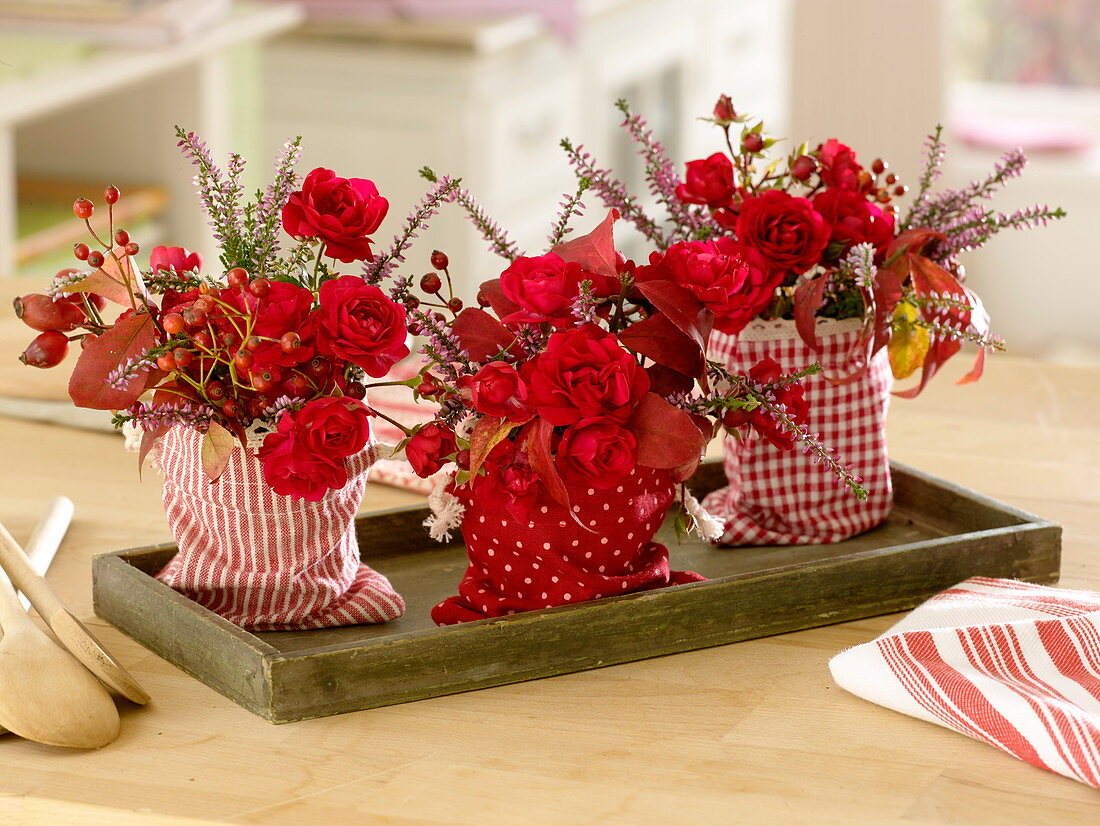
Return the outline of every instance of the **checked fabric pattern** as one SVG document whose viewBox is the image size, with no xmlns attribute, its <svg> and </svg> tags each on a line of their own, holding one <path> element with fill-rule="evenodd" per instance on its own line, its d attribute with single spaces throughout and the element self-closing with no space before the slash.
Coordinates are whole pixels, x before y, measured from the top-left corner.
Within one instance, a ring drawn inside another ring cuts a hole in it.
<svg viewBox="0 0 1100 826">
<path fill-rule="evenodd" d="M 647 468 L 637 468 L 617 486 L 604 490 L 571 485 L 568 492 L 574 513 L 586 528 L 573 521 L 564 507 L 542 492 L 526 524 L 517 520 L 502 506 L 502 495 L 488 482 L 456 490 L 465 508 L 461 527 L 470 564 L 454 595 L 432 609 L 432 618 L 437 624 L 446 625 L 587 601 L 704 579 L 693 572 L 670 572 L 667 548 L 652 541 L 673 499 L 674 489 L 668 473 Z"/>
<path fill-rule="evenodd" d="M 1039 767 L 1100 789 L 1100 594 L 1047 587 L 1012 580 L 972 578 L 933 597 L 877 639 L 841 652 L 829 662 L 833 677 L 842 688 L 871 702 L 962 733 Z"/>
<path fill-rule="evenodd" d="M 794 545 L 838 542 L 876 526 L 886 518 L 893 502 L 886 443 L 886 419 L 892 376 L 885 350 L 878 351 L 865 375 L 853 382 L 837 386 L 818 374 L 804 380 L 805 397 L 810 406 L 808 428 L 862 479 L 870 498 L 860 503 L 824 464 L 815 463 L 797 447 L 789 451 L 779 450 L 754 433 L 748 433 L 743 441 L 728 435 L 724 443 L 724 463 L 728 486 L 710 493 L 702 504 L 725 525 L 720 545 Z M 859 319 L 819 323 L 818 332 L 824 350 L 816 356 L 798 336 L 791 321 L 755 321 L 737 337 L 714 332 L 711 339 L 712 357 L 727 364 L 731 371 L 744 374 L 760 360 L 769 357 L 777 360 L 786 374 L 820 361 L 827 376 L 851 374 L 851 353 L 858 334 Z"/>
<path fill-rule="evenodd" d="M 204 474 L 200 458 L 201 434 L 191 428 L 173 427 L 161 439 L 156 457 L 164 476 L 163 503 L 180 551 L 156 578 L 186 596 L 245 629 L 259 631 L 305 629 L 385 622 L 403 615 L 405 603 L 386 578 L 360 561 L 354 522 L 367 482 L 367 471 L 375 459 L 372 445 L 349 460 L 349 484 L 314 503 L 275 494 L 264 480 L 261 465 L 255 457 L 236 446 L 223 476 L 213 483 Z"/>
</svg>

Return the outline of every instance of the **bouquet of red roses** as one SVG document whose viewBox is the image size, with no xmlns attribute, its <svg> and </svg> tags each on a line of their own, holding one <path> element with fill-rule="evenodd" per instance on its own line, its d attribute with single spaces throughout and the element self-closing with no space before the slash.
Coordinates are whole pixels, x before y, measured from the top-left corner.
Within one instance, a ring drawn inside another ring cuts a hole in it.
<svg viewBox="0 0 1100 826">
<path fill-rule="evenodd" d="M 856 355 L 856 374 L 867 369 L 874 354 L 885 346 L 895 378 L 906 378 L 921 369 L 920 385 L 899 395 L 916 396 L 939 367 L 968 341 L 979 346 L 978 362 L 962 382 L 980 378 L 986 350 L 1004 348 L 999 338 L 989 334 L 989 319 L 978 296 L 964 285 L 965 272 L 958 259 L 961 253 L 978 248 L 1002 230 L 1034 227 L 1064 216 L 1063 210 L 1038 206 L 1005 215 L 984 204 L 996 190 L 1021 173 L 1027 161 L 1021 150 L 1010 151 L 988 177 L 960 190 L 932 191 L 945 154 L 939 126 L 929 138 L 927 160 L 913 202 L 903 219 L 894 201 L 910 191 L 880 158 L 865 166 L 850 147 L 832 138 L 813 147 L 804 143 L 785 156 L 768 158 L 776 142 L 722 95 L 709 120 L 721 128 L 727 149 L 688 163 L 682 179 L 661 144 L 623 100 L 618 103 L 630 133 L 644 159 L 650 190 L 669 215 L 666 223 L 651 218 L 625 186 L 569 140 L 562 143 L 579 177 L 590 181 L 606 205 L 616 208 L 658 247 L 654 259 L 676 257 L 685 244 L 703 244 L 735 253 L 750 271 L 753 304 L 718 329 L 736 335 L 753 318 L 794 318 L 799 335 L 813 351 L 820 351 L 815 318 L 861 319 L 864 323 Z"/>
<path fill-rule="evenodd" d="M 441 540 L 460 524 L 471 563 L 458 592 L 432 611 L 438 623 L 449 623 L 546 607 L 699 579 L 694 573 L 670 571 L 665 546 L 651 541 L 675 498 L 683 504 L 679 525 L 713 538 L 718 527 L 683 487 L 717 429 L 752 430 L 786 450 L 801 442 L 859 496 L 866 495 L 858 480 L 804 429 L 807 408 L 799 382 L 817 366 L 784 374 L 774 362 L 761 362 L 745 375 L 736 375 L 706 355 L 713 328 L 751 310 L 751 269 L 722 247 L 690 244 L 661 260 L 640 267 L 617 252 L 613 237 L 616 209 L 586 236 L 565 240 L 587 182 L 566 201 L 543 254 L 524 255 L 461 188 L 447 197 L 460 203 L 506 263 L 500 276 L 480 284 L 477 307 L 466 307 L 453 293 L 448 258 L 437 251 L 416 295 L 410 279 L 399 281 L 392 294 L 409 312 L 410 329 L 424 337 L 426 362 L 416 393 L 440 404 L 437 419 L 414 430 L 404 445 L 405 454 L 419 476 L 438 474 L 428 527 Z"/>
<path fill-rule="evenodd" d="M 112 186 L 103 193 L 108 215 L 106 238 L 92 228 L 93 203 L 83 197 L 74 203 L 74 214 L 87 223 L 94 245 L 77 244 L 74 253 L 81 266 L 58 273 L 47 292 L 16 299 L 16 311 L 25 322 L 41 332 L 21 358 L 27 364 L 46 368 L 62 362 L 72 341 L 82 346 L 68 389 L 76 406 L 118 411 L 114 423 L 135 425 L 144 432 L 142 454 L 174 424 L 203 432 L 202 467 L 212 481 L 222 474 L 234 443 L 256 443 L 265 480 L 276 493 L 313 501 L 347 484 L 346 459 L 362 450 L 370 438 L 369 409 L 364 402 L 368 378 L 383 378 L 395 362 L 408 355 L 405 309 L 386 295 L 378 285 L 415 233 L 410 228 L 381 259 L 374 256 L 372 237 L 387 214 L 388 204 L 370 180 L 339 177 L 323 167 L 311 171 L 297 189 L 294 166 L 300 153 L 298 140 L 287 144 L 271 186 L 251 203 L 243 203 L 240 179 L 245 162 L 234 154 L 226 171 L 219 170 L 195 134 L 180 132 L 180 145 L 196 165 L 199 194 L 222 249 L 220 269 L 205 273 L 201 256 L 179 247 L 155 247 L 144 270 L 138 265 L 139 245 L 112 220 L 120 192 Z M 363 272 L 340 274 L 340 264 L 361 264 Z M 294 241 L 282 256 L 280 230 Z"/>
</svg>

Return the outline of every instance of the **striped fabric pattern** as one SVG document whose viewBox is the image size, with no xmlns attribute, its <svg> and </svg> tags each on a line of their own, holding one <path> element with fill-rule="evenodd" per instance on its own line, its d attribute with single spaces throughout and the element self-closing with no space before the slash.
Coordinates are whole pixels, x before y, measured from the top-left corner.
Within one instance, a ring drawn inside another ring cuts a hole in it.
<svg viewBox="0 0 1100 826">
<path fill-rule="evenodd" d="M 972 578 L 933 597 L 876 640 L 848 649 L 830 660 L 830 670 L 839 686 L 862 698 L 975 738 L 1039 767 L 1100 789 L 1100 594 L 1047 587 L 1012 580 Z"/>
<path fill-rule="evenodd" d="M 386 578 L 360 561 L 354 522 L 367 482 L 367 471 L 374 459 L 373 445 L 349 460 L 349 483 L 314 503 L 275 494 L 264 481 L 259 461 L 237 446 L 220 480 L 212 484 L 203 473 L 200 456 L 202 435 L 187 427 L 174 427 L 159 442 L 157 461 L 164 475 L 163 500 L 166 514 L 180 551 L 156 578 L 244 629 L 257 631 L 307 629 L 389 621 L 403 615 L 405 604 Z"/>
<path fill-rule="evenodd" d="M 805 397 L 810 406 L 808 429 L 861 477 L 870 497 L 860 503 L 826 466 L 814 462 L 797 447 L 789 451 L 779 450 L 752 432 L 742 440 L 728 435 L 724 441 L 725 467 L 728 486 L 710 493 L 702 504 L 726 524 L 720 545 L 793 545 L 838 542 L 876 526 L 886 518 L 893 503 L 886 442 L 886 420 L 892 377 L 885 350 L 876 354 L 868 371 L 858 380 L 845 384 L 833 384 L 818 374 L 804 380 Z M 851 353 L 858 334 L 858 320 L 825 323 L 817 329 L 824 351 L 815 355 L 798 336 L 791 321 L 756 321 L 737 337 L 714 332 L 711 339 L 712 357 L 725 363 L 732 372 L 745 374 L 763 358 L 773 358 L 788 373 L 820 361 L 827 375 L 837 377 L 851 373 Z"/>
</svg>

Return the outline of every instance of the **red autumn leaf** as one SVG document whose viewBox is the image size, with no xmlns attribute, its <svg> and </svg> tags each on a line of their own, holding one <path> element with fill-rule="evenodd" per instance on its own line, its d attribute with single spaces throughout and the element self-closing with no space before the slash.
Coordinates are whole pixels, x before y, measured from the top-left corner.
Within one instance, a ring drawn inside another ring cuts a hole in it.
<svg viewBox="0 0 1100 826">
<path fill-rule="evenodd" d="M 472 430 L 470 437 L 470 476 L 475 477 L 491 450 L 504 439 L 517 424 L 513 422 L 500 418 L 487 416 L 480 419 Z"/>
<path fill-rule="evenodd" d="M 934 240 L 943 240 L 947 237 L 941 232 L 922 227 L 908 230 L 897 236 L 888 247 L 885 253 L 885 259 L 888 265 L 903 253 L 916 254 L 921 252 L 927 244 Z"/>
<path fill-rule="evenodd" d="M 973 367 L 968 373 L 956 381 L 956 384 L 961 385 L 975 382 L 979 380 L 983 374 L 986 357 L 986 348 L 979 348 Z"/>
<path fill-rule="evenodd" d="M 559 244 L 551 250 L 567 262 L 577 263 L 584 269 L 595 274 L 614 278 L 618 278 L 618 261 L 613 234 L 613 224 L 620 216 L 619 210 L 611 209 L 605 219 L 588 234 Z"/>
<path fill-rule="evenodd" d="M 170 426 L 161 424 L 151 430 L 144 430 L 140 444 L 138 454 L 138 462 L 139 482 L 141 479 L 143 467 L 145 460 L 157 439 L 164 435 L 168 430 Z"/>
<path fill-rule="evenodd" d="M 128 407 L 133 404 L 154 378 L 151 374 L 141 373 L 131 378 L 123 391 L 107 386 L 106 381 L 109 374 L 130 359 L 144 352 L 156 343 L 156 330 L 148 313 L 140 312 L 121 320 L 84 348 L 70 378 L 69 393 L 75 405 L 79 407 L 116 410 Z"/>
<path fill-rule="evenodd" d="M 488 313 L 481 309 L 471 307 L 461 311 L 454 320 L 452 329 L 462 348 L 473 361 L 486 361 L 508 347 L 514 342 L 515 336 L 506 329 L 502 323 Z"/>
<path fill-rule="evenodd" d="M 824 294 L 829 282 L 828 276 L 823 275 L 805 282 L 795 290 L 793 297 L 793 315 L 799 335 L 813 353 L 819 353 L 821 348 L 816 330 L 817 326 L 817 312 L 824 305 Z"/>
<path fill-rule="evenodd" d="M 698 346 L 701 352 L 705 355 L 713 325 L 713 312 L 706 308 L 688 289 L 668 280 L 657 280 L 637 283 L 636 287 L 650 303 L 651 303 Z"/>
<path fill-rule="evenodd" d="M 693 379 L 689 376 L 660 364 L 652 364 L 645 368 L 650 380 L 650 390 L 658 395 L 666 397 L 671 395 L 690 392 L 694 385 Z"/>
<path fill-rule="evenodd" d="M 694 379 L 702 376 L 704 363 L 701 348 L 686 335 L 664 314 L 657 313 L 629 326 L 618 335 L 621 344 L 627 349 L 644 356 L 657 363 Z"/>
<path fill-rule="evenodd" d="M 503 294 L 500 278 L 484 281 L 479 288 L 479 293 L 487 302 L 498 318 L 504 318 L 521 310 L 520 306 L 509 299 Z"/>
<path fill-rule="evenodd" d="M 706 444 L 706 440 L 689 413 L 672 405 L 668 401 L 653 393 L 647 393 L 637 405 L 628 427 L 637 440 L 637 463 L 647 467 L 667 469 L 679 468 L 699 459 Z"/>
<path fill-rule="evenodd" d="M 890 324 L 897 305 L 903 294 L 902 284 L 908 273 L 908 261 L 901 261 L 902 273 L 895 269 L 881 269 L 875 278 L 873 286 L 873 316 L 874 336 L 871 352 L 876 353 L 887 344 L 890 334 Z"/>
<path fill-rule="evenodd" d="M 704 446 L 714 437 L 719 424 L 704 416 L 695 414 L 688 414 L 702 435 Z M 702 452 L 693 460 L 672 469 L 671 474 L 674 482 L 683 482 L 687 480 L 694 474 L 702 460 Z"/>
<path fill-rule="evenodd" d="M 68 292 L 94 293 L 123 306 L 136 309 L 131 298 L 131 290 L 135 297 L 148 296 L 139 270 L 133 265 L 132 258 L 125 255 L 121 248 L 114 251 L 122 263 L 121 267 L 114 257 L 108 255 L 101 267 L 93 271 L 82 280 L 66 288 Z"/>
<path fill-rule="evenodd" d="M 557 470 L 551 450 L 551 438 L 555 427 L 545 419 L 536 418 L 529 427 L 525 444 L 529 461 L 532 468 L 546 487 L 552 498 L 564 507 L 575 522 L 587 531 L 592 532 L 591 528 L 583 524 L 571 507 L 568 491 Z"/>
</svg>

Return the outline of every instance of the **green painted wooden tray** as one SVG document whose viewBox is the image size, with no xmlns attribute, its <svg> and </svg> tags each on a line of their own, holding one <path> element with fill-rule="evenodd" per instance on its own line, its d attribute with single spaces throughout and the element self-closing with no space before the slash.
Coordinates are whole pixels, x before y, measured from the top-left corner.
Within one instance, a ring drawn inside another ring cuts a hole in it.
<svg viewBox="0 0 1100 826">
<path fill-rule="evenodd" d="M 896 507 L 884 526 L 834 545 L 721 549 L 694 542 L 679 545 L 669 524 L 658 537 L 670 547 L 673 568 L 700 571 L 708 581 L 443 628 L 430 622 L 429 608 L 452 593 L 466 566 L 462 545 L 441 546 L 428 539 L 422 524 L 427 509 L 416 506 L 360 516 L 357 525 L 363 558 L 387 575 L 407 600 L 407 615 L 389 624 L 294 632 L 247 633 L 157 581 L 152 577 L 177 551 L 171 544 L 99 555 L 92 564 L 95 613 L 172 663 L 266 720 L 282 723 L 539 678 L 909 609 L 934 593 L 971 576 L 1010 577 L 1041 583 L 1058 580 L 1062 528 L 1057 525 L 902 465 L 892 465 Z M 698 493 L 723 485 L 721 465 L 707 462 L 696 475 L 691 488 Z"/>
</svg>

